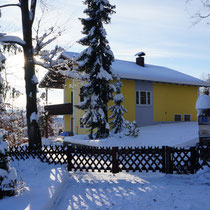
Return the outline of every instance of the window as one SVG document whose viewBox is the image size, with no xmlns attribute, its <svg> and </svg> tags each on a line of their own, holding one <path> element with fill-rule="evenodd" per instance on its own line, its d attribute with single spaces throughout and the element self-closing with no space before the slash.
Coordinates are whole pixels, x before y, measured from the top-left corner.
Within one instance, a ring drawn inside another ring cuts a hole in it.
<svg viewBox="0 0 210 210">
<path fill-rule="evenodd" d="M 185 114 L 184 117 L 184 121 L 191 121 L 191 115 L 187 114 Z"/>
<path fill-rule="evenodd" d="M 182 119 L 182 115 L 180 114 L 175 114 L 174 117 L 174 121 L 181 121 Z"/>
<path fill-rule="evenodd" d="M 151 105 L 152 101 L 151 103 L 151 91 L 136 91 L 136 104 L 139 105 Z"/>
<path fill-rule="evenodd" d="M 147 101 L 146 98 L 146 92 L 144 91 L 140 91 L 140 104 L 145 105 Z"/>
</svg>

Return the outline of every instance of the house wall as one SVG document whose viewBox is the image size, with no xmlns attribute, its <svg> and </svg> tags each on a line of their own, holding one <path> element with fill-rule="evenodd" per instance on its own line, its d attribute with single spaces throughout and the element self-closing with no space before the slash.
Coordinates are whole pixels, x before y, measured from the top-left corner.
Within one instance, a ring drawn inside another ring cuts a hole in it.
<svg viewBox="0 0 210 210">
<path fill-rule="evenodd" d="M 135 105 L 135 110 L 136 108 L 135 115 L 135 121 L 136 121 L 138 126 L 142 126 L 154 124 L 153 117 L 153 83 L 149 81 L 147 81 L 135 80 L 135 90 L 138 90 L 151 91 L 151 105 L 137 105 L 136 103 L 136 99 L 133 100 L 133 102 Z M 134 90 L 134 94 L 136 98 L 136 94 Z M 131 104 L 131 101 L 130 102 Z"/>
<path fill-rule="evenodd" d="M 182 116 L 182 121 L 184 118 L 184 114 L 190 114 L 193 121 L 197 120 L 197 115 L 195 107 L 195 105 L 198 95 L 198 87 L 193 86 L 179 85 L 163 83 L 153 83 L 153 105 L 154 121 L 158 122 L 167 121 L 174 121 L 174 115 L 177 114 L 181 114 Z"/>
<path fill-rule="evenodd" d="M 121 89 L 123 96 L 124 94 L 125 101 L 123 104 L 126 109 L 127 109 L 128 113 L 125 113 L 124 116 L 126 120 L 133 121 L 135 120 L 135 103 L 133 103 L 135 100 L 135 84 L 134 80 L 132 80 L 122 79 L 121 82 L 123 83 L 122 90 Z M 77 108 L 74 109 L 75 113 L 75 134 L 89 134 L 89 129 L 84 128 L 80 128 L 80 124 L 79 122 L 80 118 L 84 115 L 84 111 L 81 110 Z M 80 92 L 81 82 L 77 80 L 75 80 L 74 97 L 75 105 L 79 103 L 80 101 L 80 95 L 79 97 Z M 108 107 L 114 104 L 112 103 L 114 102 L 109 102 L 108 105 Z M 109 111 L 108 115 L 109 117 L 111 113 Z"/>
<path fill-rule="evenodd" d="M 90 130 L 85 128 L 80 128 L 80 118 L 82 118 L 85 112 L 84 111 L 79 109 L 75 107 L 74 110 L 74 114 L 75 120 L 74 118 L 75 126 L 75 133 L 73 134 L 88 134 L 88 130 Z M 79 104 L 80 100 L 80 95 L 79 97 L 80 91 L 81 85 L 82 87 L 81 81 L 77 80 L 75 80 L 74 89 L 74 102 L 75 100 L 74 104 L 77 105 Z"/>
<path fill-rule="evenodd" d="M 64 92 L 64 103 L 71 103 L 72 101 L 71 97 L 71 93 L 73 89 L 72 88 L 72 79 L 68 79 L 65 81 Z M 71 129 L 71 119 L 72 115 L 64 115 L 64 127 L 65 131 L 70 131 Z"/>
</svg>

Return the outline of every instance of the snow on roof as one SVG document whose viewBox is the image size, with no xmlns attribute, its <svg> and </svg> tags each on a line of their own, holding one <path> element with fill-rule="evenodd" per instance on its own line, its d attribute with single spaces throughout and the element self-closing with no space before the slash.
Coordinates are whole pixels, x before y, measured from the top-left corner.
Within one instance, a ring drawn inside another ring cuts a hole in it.
<svg viewBox="0 0 210 210">
<path fill-rule="evenodd" d="M 177 71 L 172 69 L 160 66 L 145 64 L 145 67 L 140 66 L 133 62 L 122 60 L 120 60 L 116 59 L 112 64 L 112 70 L 115 75 L 119 75 L 122 78 L 140 80 L 159 82 L 167 83 L 180 84 L 189 85 L 210 87 L 210 84 L 202 80 Z M 68 59 L 76 58 L 79 54 L 80 53 L 70 52 L 65 52 L 61 55 Z"/>
<path fill-rule="evenodd" d="M 199 110 L 206 109 L 210 109 L 210 96 L 206 95 L 200 95 L 197 100 L 196 103 L 196 109 Z"/>
<path fill-rule="evenodd" d="M 141 51 L 141 52 L 136 53 L 135 56 L 145 56 L 145 53 Z"/>
</svg>

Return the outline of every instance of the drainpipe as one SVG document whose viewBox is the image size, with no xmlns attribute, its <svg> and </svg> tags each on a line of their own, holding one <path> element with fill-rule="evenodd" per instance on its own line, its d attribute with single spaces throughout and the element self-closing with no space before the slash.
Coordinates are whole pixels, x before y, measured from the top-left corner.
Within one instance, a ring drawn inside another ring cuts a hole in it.
<svg viewBox="0 0 210 210">
<path fill-rule="evenodd" d="M 49 118 L 48 120 L 48 114 L 45 113 L 45 138 L 48 138 L 48 122 Z M 48 88 L 44 89 L 46 90 L 46 106 L 48 103 Z"/>
<path fill-rule="evenodd" d="M 74 105 L 75 101 L 75 96 L 74 98 L 75 94 L 75 79 L 73 79 L 73 102 L 72 106 L 73 116 L 73 135 L 75 135 L 75 109 Z"/>
</svg>

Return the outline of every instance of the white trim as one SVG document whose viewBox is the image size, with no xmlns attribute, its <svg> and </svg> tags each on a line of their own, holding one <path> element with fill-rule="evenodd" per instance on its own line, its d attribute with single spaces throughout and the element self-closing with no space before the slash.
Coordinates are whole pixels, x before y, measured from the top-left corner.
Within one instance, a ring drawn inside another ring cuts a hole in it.
<svg viewBox="0 0 210 210">
<path fill-rule="evenodd" d="M 153 99 L 152 95 L 153 97 L 152 92 L 151 90 L 135 90 L 135 105 L 138 106 L 152 106 L 153 104 L 153 100 L 151 99 Z M 142 92 L 146 92 L 146 104 L 141 104 L 141 94 L 140 93 Z M 139 104 L 136 103 L 136 92 L 139 92 Z M 148 99 L 147 95 L 149 91 L 150 95 L 150 104 L 148 104 Z"/>
<path fill-rule="evenodd" d="M 72 89 L 73 95 L 73 101 L 72 105 L 73 113 L 73 133 L 75 136 L 75 108 L 74 107 L 75 99 L 74 95 L 75 97 L 75 82 L 73 78 L 72 81 L 73 89 L 72 87 L 73 91 Z"/>
</svg>

